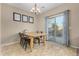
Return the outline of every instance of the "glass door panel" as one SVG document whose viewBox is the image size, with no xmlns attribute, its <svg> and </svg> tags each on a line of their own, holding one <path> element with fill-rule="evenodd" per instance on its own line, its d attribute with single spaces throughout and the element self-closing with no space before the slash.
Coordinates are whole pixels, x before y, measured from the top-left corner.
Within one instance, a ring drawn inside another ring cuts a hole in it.
<svg viewBox="0 0 79 59">
<path fill-rule="evenodd" d="M 55 27 L 54 26 L 55 22 L 55 18 L 50 18 L 52 19 L 48 19 L 48 39 L 54 41 L 55 41 Z"/>
<path fill-rule="evenodd" d="M 56 33 L 55 38 L 56 38 L 56 42 L 63 44 L 65 44 L 64 35 L 64 16 L 62 15 L 57 17 L 56 18 L 56 24 L 55 29 Z"/>
</svg>

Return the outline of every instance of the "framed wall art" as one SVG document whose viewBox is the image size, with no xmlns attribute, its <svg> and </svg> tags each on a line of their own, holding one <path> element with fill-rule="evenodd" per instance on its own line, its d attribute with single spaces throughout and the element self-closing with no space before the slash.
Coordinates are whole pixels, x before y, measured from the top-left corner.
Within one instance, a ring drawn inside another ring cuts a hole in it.
<svg viewBox="0 0 79 59">
<path fill-rule="evenodd" d="M 26 15 L 22 15 L 22 22 L 28 22 L 28 16 Z"/>
<path fill-rule="evenodd" d="M 29 23 L 34 23 L 34 17 L 29 16 Z"/>
<path fill-rule="evenodd" d="M 19 13 L 13 12 L 13 20 L 15 21 L 19 21 L 20 23 L 21 19 L 21 14 Z"/>
</svg>

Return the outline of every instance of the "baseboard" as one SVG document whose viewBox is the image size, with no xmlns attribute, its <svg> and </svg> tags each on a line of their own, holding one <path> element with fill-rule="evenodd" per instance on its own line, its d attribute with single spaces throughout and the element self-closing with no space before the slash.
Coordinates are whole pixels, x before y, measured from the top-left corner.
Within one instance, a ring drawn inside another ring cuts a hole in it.
<svg viewBox="0 0 79 59">
<path fill-rule="evenodd" d="M 79 47 L 72 45 L 70 45 L 70 47 L 79 49 Z"/>
<path fill-rule="evenodd" d="M 14 42 L 12 42 L 4 44 L 1 45 L 1 47 L 7 46 L 18 43 L 20 42 L 18 41 Z"/>
</svg>

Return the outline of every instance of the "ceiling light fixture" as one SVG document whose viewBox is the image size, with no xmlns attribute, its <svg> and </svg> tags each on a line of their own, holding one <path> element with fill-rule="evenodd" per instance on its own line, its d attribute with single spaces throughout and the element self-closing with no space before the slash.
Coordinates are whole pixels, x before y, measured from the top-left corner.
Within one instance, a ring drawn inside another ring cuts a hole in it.
<svg viewBox="0 0 79 59">
<path fill-rule="evenodd" d="M 36 2 L 34 6 L 30 11 L 36 15 L 38 15 L 40 13 L 40 9 L 38 8 Z"/>
</svg>

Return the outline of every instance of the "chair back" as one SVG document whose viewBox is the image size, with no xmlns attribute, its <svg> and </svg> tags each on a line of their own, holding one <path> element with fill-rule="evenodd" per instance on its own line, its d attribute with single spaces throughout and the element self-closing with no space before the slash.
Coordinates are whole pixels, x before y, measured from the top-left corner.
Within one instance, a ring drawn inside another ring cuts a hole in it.
<svg viewBox="0 0 79 59">
<path fill-rule="evenodd" d="M 39 33 L 39 31 L 36 31 L 36 33 Z"/>
<path fill-rule="evenodd" d="M 24 34 L 20 32 L 19 34 L 20 38 L 24 38 Z"/>
<path fill-rule="evenodd" d="M 40 31 L 41 35 L 43 32 L 44 31 Z"/>
</svg>

